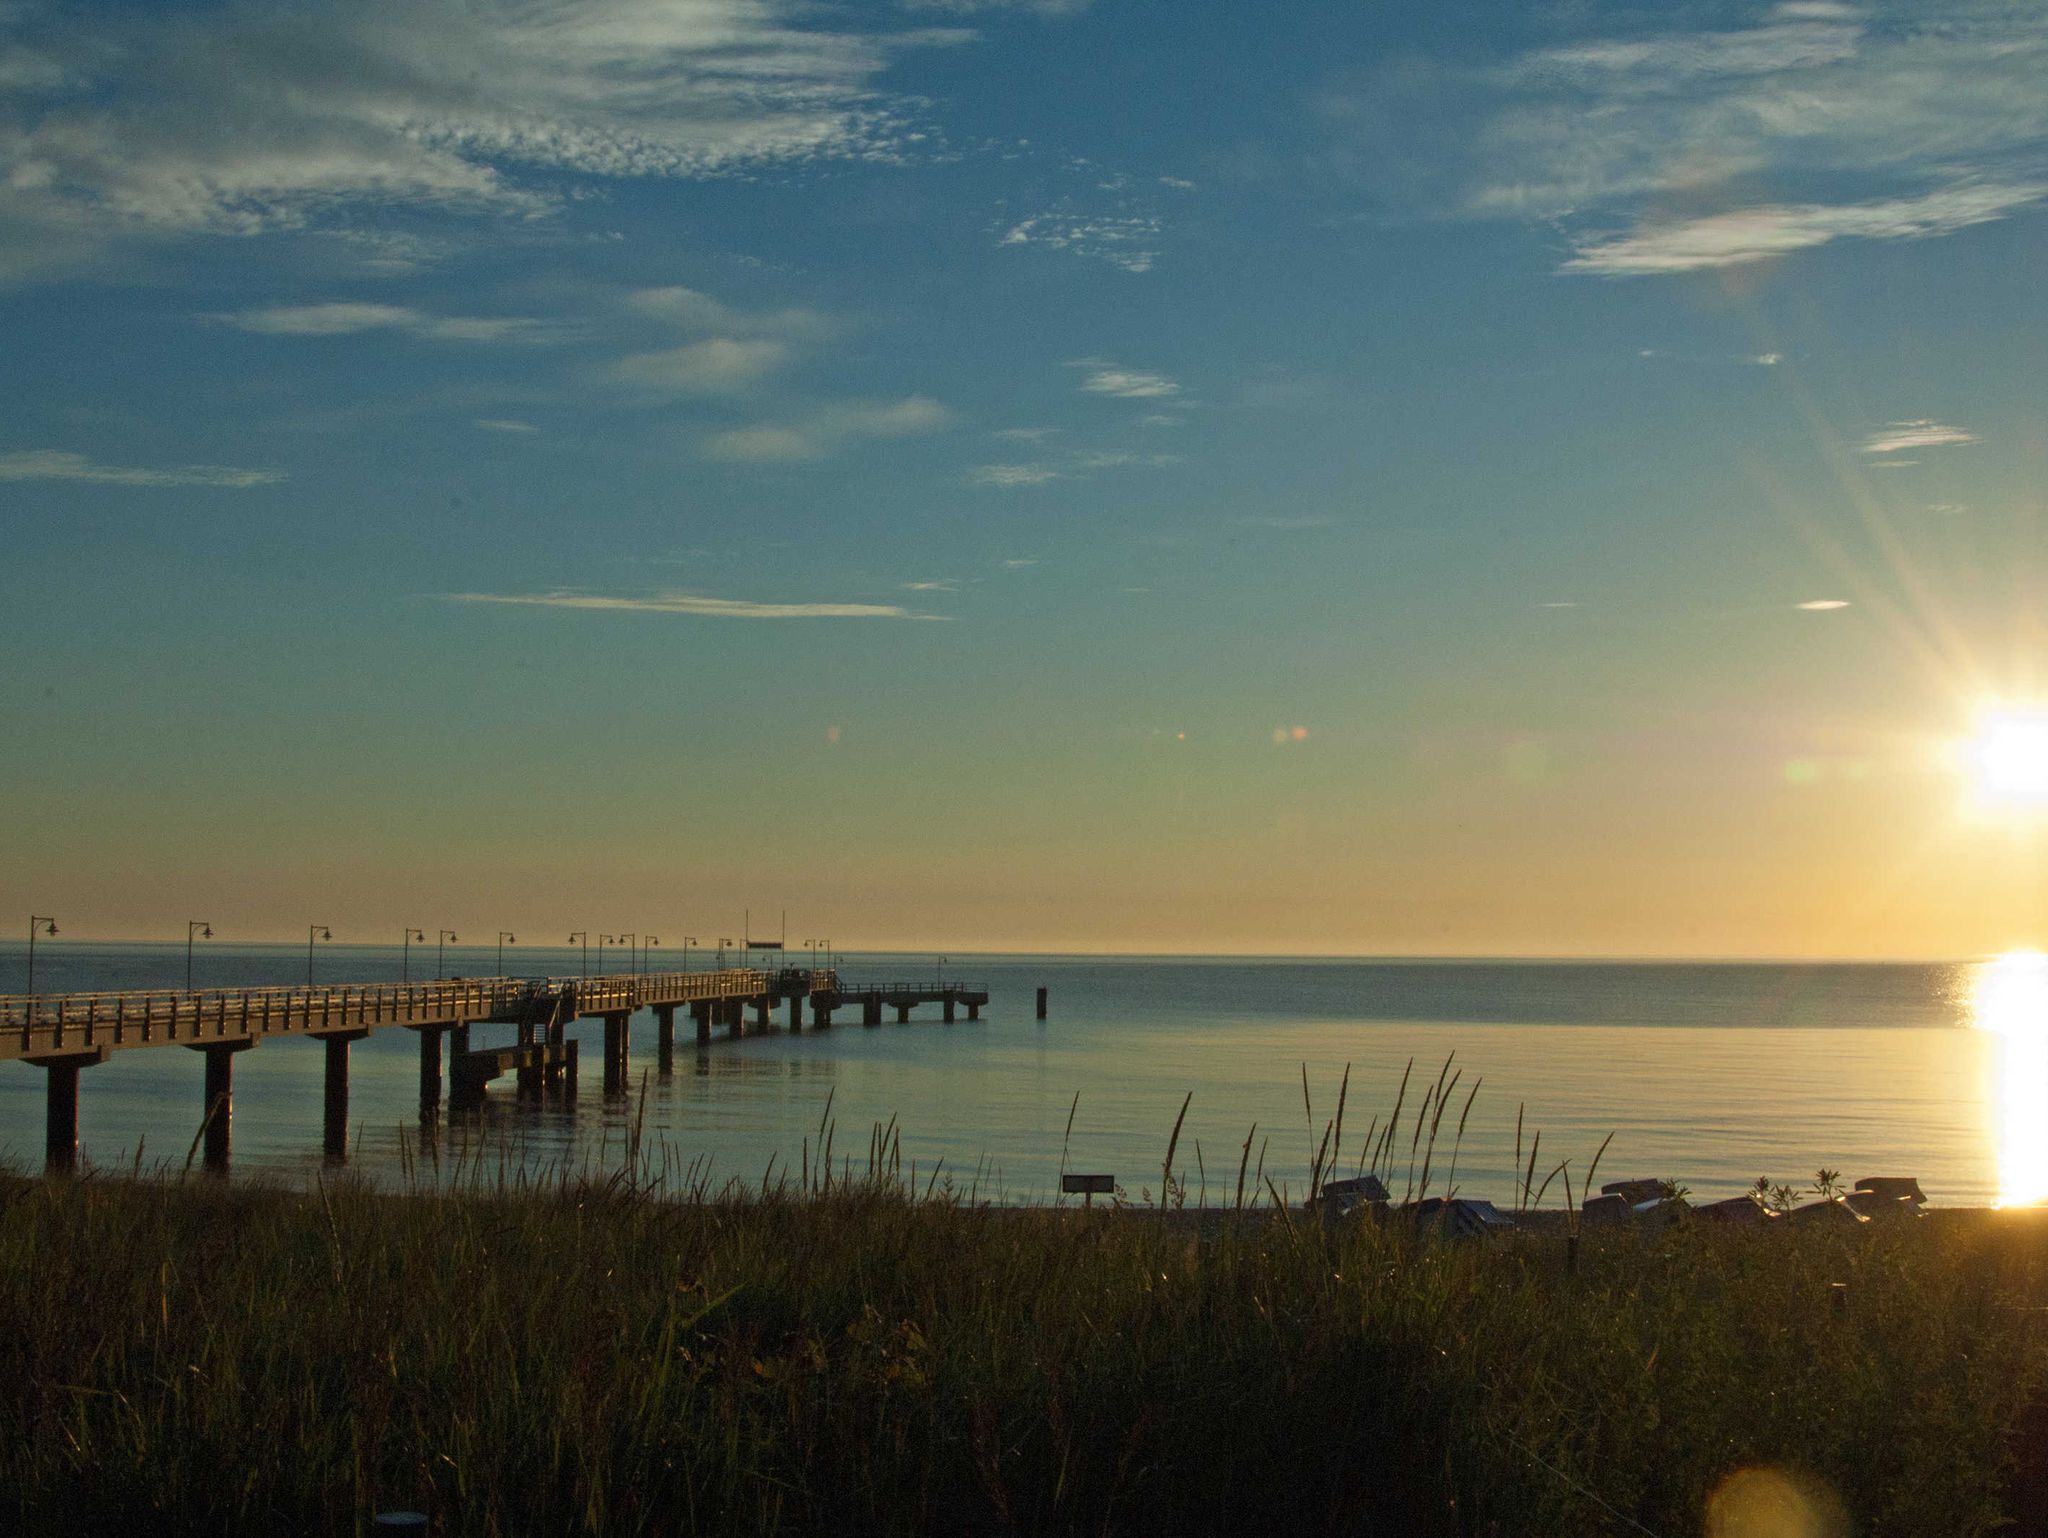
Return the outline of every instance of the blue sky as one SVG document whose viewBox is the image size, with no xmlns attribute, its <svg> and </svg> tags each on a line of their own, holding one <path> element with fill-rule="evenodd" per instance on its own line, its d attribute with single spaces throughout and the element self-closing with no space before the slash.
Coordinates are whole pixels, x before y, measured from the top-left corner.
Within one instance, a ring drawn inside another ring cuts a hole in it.
<svg viewBox="0 0 2048 1538">
<path fill-rule="evenodd" d="M 2029 829 L 1962 817 L 1943 752 L 1982 701 L 2039 695 L 2048 19 L 2037 6 L 1243 6 L 1125 3 L 790 5 L 768 0 L 0 7 L 0 534 L 5 536 L 5 880 L 87 933 L 172 934 L 195 903 L 251 939 L 323 922 L 479 924 L 719 928 L 729 908 L 791 909 L 854 943 L 1232 950 L 1950 954 L 2034 937 L 2048 908 Z"/>
</svg>

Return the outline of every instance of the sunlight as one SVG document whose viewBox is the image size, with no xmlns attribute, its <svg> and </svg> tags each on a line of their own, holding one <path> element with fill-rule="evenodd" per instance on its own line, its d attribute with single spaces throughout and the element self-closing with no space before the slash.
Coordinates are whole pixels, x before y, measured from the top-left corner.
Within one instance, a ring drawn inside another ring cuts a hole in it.
<svg viewBox="0 0 2048 1538">
<path fill-rule="evenodd" d="M 2048 806 L 2048 710 L 2000 708 L 1983 712 L 1977 734 L 1965 747 L 1965 756 L 1979 799 L 1991 803 Z"/>
<path fill-rule="evenodd" d="M 2043 1094 L 2048 1091 L 2048 957 L 2035 950 L 2012 951 L 1982 965 L 1977 972 L 1971 1003 L 1974 1026 L 2001 1037 L 1992 1072 L 1996 1078 L 1996 1144 L 2000 1206 L 2029 1204 L 2048 1199 L 2048 1117 L 2042 1116 Z"/>
</svg>

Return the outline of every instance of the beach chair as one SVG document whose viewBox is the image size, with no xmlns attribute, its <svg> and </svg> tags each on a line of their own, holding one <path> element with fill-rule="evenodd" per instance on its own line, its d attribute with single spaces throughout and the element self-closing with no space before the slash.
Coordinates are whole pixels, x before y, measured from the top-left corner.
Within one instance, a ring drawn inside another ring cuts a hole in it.
<svg viewBox="0 0 2048 1538">
<path fill-rule="evenodd" d="M 1752 1194 L 1745 1194 L 1697 1206 L 1693 1211 L 1699 1219 L 1712 1223 L 1733 1226 L 1752 1227 L 1778 1221 L 1780 1215 Z"/>
<path fill-rule="evenodd" d="M 1632 1209 L 1646 1202 L 1660 1201 L 1668 1187 L 1668 1182 L 1652 1178 L 1636 1178 L 1610 1182 L 1602 1186 L 1601 1195 L 1619 1195 Z"/>
<path fill-rule="evenodd" d="M 1464 1198 L 1430 1197 L 1404 1208 L 1420 1226 L 1432 1226 L 1443 1236 L 1451 1238 L 1469 1238 L 1514 1227 L 1514 1219 L 1500 1212 L 1490 1201 Z"/>
<path fill-rule="evenodd" d="M 1786 1216 L 1792 1221 L 1802 1226 L 1833 1225 L 1843 1227 L 1863 1227 L 1871 1221 L 1867 1216 L 1850 1205 L 1846 1198 L 1838 1196 L 1809 1202 L 1793 1208 Z"/>
<path fill-rule="evenodd" d="M 1583 1202 L 1580 1214 L 1581 1224 L 1588 1226 L 1606 1226 L 1626 1223 L 1633 1215 L 1633 1209 L 1624 1196 L 1617 1192 L 1607 1192 Z"/>
<path fill-rule="evenodd" d="M 1856 1193 L 1868 1193 L 1905 1201 L 1916 1207 L 1924 1205 L 1926 1198 L 1916 1177 L 1864 1177 L 1855 1182 Z"/>
</svg>

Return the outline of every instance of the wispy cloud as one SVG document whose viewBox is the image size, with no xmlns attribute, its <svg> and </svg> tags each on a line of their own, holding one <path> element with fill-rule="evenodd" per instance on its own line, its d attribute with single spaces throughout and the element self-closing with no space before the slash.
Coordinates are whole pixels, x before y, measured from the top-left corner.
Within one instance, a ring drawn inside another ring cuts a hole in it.
<svg viewBox="0 0 2048 1538">
<path fill-rule="evenodd" d="M 280 483 L 288 478 L 283 471 L 211 465 L 189 465 L 169 467 L 132 467 L 101 464 L 82 454 L 55 450 L 29 450 L 0 454 L 0 482 L 55 480 L 146 487 L 212 487 L 238 489 Z"/>
<path fill-rule="evenodd" d="M 267 336 L 330 337 L 377 331 L 395 331 L 430 340 L 482 343 L 551 341 L 563 334 L 559 324 L 530 317 L 449 316 L 432 314 L 411 307 L 377 303 L 337 302 L 311 305 L 266 307 L 221 315 L 215 318 L 238 329 Z"/>
<path fill-rule="evenodd" d="M 1848 601 L 1836 599 L 1815 599 L 1800 602 L 1794 606 L 1799 610 L 1813 612 L 1824 612 L 1844 609 L 1851 606 Z"/>
<path fill-rule="evenodd" d="M 955 592 L 959 585 L 957 579 L 946 578 L 908 581 L 902 584 L 903 590 L 917 592 Z"/>
<path fill-rule="evenodd" d="M 791 423 L 763 423 L 711 433 L 703 442 L 703 452 L 712 459 L 754 463 L 817 459 L 860 440 L 897 438 L 935 431 L 946 426 L 952 417 L 943 404 L 929 397 L 916 396 L 894 401 L 848 401 L 829 404 Z"/>
<path fill-rule="evenodd" d="M 474 425 L 480 429 L 495 432 L 517 434 L 533 434 L 538 432 L 539 428 L 533 424 L 521 420 L 498 418 L 475 418 Z"/>
<path fill-rule="evenodd" d="M 669 614 L 717 618 L 758 619 L 804 619 L 825 618 L 935 620 L 947 617 L 916 612 L 898 605 L 855 602 L 768 602 L 722 598 L 684 592 L 666 592 L 636 596 L 556 590 L 529 594 L 450 593 L 439 596 L 454 603 L 504 605 L 575 610 Z"/>
<path fill-rule="evenodd" d="M 1032 557 L 1018 557 L 1001 560 L 1000 564 L 1004 569 L 1013 570 L 1026 569 L 1040 564 L 1038 558 Z"/>
<path fill-rule="evenodd" d="M 664 286 L 635 290 L 626 300 L 635 312 L 671 324 L 685 332 L 736 337 L 761 336 L 800 340 L 828 337 L 840 329 L 831 316 L 803 306 L 756 310 L 735 306 L 699 290 L 678 286 Z"/>
<path fill-rule="evenodd" d="M 332 226 L 367 208 L 422 206 L 532 218 L 561 201 L 544 178 L 554 172 L 613 178 L 712 175 L 752 164 L 901 156 L 904 112 L 873 85 L 896 51 L 962 41 L 959 29 L 867 31 L 827 24 L 799 0 L 528 0 L 516 5 L 454 0 L 362 0 L 340 8 L 261 5 L 119 8 L 50 15 L 40 73 L 10 82 L 22 106 L 0 138 L 0 223 L 18 232 L 2 253 L 18 271 L 38 252 L 136 233 L 256 234 L 268 230 Z"/>
<path fill-rule="evenodd" d="M 998 463 L 976 466 L 970 471 L 969 478 L 973 484 L 1004 488 L 1013 488 L 1037 486 L 1062 478 L 1062 472 L 1048 464 Z"/>
<path fill-rule="evenodd" d="M 1948 186 L 1919 196 L 1850 204 L 1784 204 L 1750 207 L 1667 224 L 1647 226 L 1624 235 L 1586 240 L 1562 266 L 1563 271 L 1619 276 L 1677 273 L 1746 263 L 1817 247 L 1839 239 L 1914 239 L 1947 234 L 1970 225 L 1988 222 L 2048 197 L 2048 182 Z"/>
<path fill-rule="evenodd" d="M 659 393 L 700 397 L 726 396 L 743 393 L 757 386 L 784 363 L 790 351 L 781 341 L 762 338 L 747 339 L 716 337 L 656 351 L 629 354 L 612 364 L 613 377 L 627 384 Z"/>
<path fill-rule="evenodd" d="M 1095 359 L 1084 359 L 1069 363 L 1070 367 L 1086 370 L 1079 388 L 1085 393 L 1131 399 L 1164 399 L 1178 396 L 1183 392 L 1180 384 L 1161 373 L 1126 368 Z"/>
<path fill-rule="evenodd" d="M 1976 435 L 1964 429 L 1924 419 L 1892 423 L 1868 436 L 1860 448 L 1864 454 L 1889 455 L 1904 451 L 1971 443 L 1976 441 Z"/>
<path fill-rule="evenodd" d="M 1161 219 L 1151 215 L 1093 215 L 1054 211 L 1033 215 L 1006 228 L 1000 243 L 1007 246 L 1038 246 L 1108 263 L 1134 275 L 1151 271 L 1159 256 L 1157 245 L 1161 231 Z"/>
</svg>

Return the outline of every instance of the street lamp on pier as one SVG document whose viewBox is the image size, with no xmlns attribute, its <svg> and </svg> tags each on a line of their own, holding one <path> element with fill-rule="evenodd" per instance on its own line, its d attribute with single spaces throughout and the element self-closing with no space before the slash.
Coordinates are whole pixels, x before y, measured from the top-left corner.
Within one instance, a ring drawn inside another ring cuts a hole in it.
<svg viewBox="0 0 2048 1538">
<path fill-rule="evenodd" d="M 726 966 L 726 949 L 733 943 L 729 937 L 721 937 L 718 941 L 717 966 L 720 971 L 724 970 Z"/>
<path fill-rule="evenodd" d="M 35 949 L 38 932 L 54 938 L 59 932 L 53 918 L 46 916 L 31 915 L 28 936 L 28 970 L 26 991 L 32 1002 L 35 990 L 34 983 Z M 34 1007 L 31 1002 L 31 1016 Z"/>
<path fill-rule="evenodd" d="M 414 928 L 408 928 L 402 931 L 402 983 L 409 983 L 409 946 L 416 940 L 424 943 L 424 931 Z"/>
<path fill-rule="evenodd" d="M 210 939 L 214 936 L 209 923 L 205 921 L 188 921 L 188 936 L 185 990 L 188 994 L 192 992 L 193 960 L 193 941 L 195 936 Z"/>
<path fill-rule="evenodd" d="M 314 943 L 316 939 L 331 942 L 332 937 L 330 926 L 315 924 L 309 925 L 307 959 L 307 988 L 313 987 L 314 960 Z"/>
<path fill-rule="evenodd" d="M 644 975 L 649 969 L 649 961 L 648 952 L 659 946 L 660 942 L 658 936 L 646 935 L 642 942 L 640 970 Z"/>
<path fill-rule="evenodd" d="M 627 946 L 629 953 L 629 974 L 636 970 L 638 933 L 625 933 L 614 937 L 614 943 Z"/>
<path fill-rule="evenodd" d="M 444 975 L 444 960 L 446 944 L 458 940 L 458 936 L 454 932 L 440 929 L 437 933 L 437 981 L 442 979 Z"/>
<path fill-rule="evenodd" d="M 503 955 L 504 947 L 508 942 L 516 944 L 516 935 L 501 931 L 498 935 L 498 957 L 496 975 L 500 977 L 504 977 Z"/>
<path fill-rule="evenodd" d="M 682 970 L 687 973 L 689 969 L 689 947 L 697 942 L 694 936 L 684 935 L 682 939 L 683 955 Z"/>
<path fill-rule="evenodd" d="M 580 941 L 582 950 L 581 973 L 582 977 L 587 980 L 589 973 L 589 933 L 588 929 L 569 933 L 567 943 L 574 945 Z"/>
<path fill-rule="evenodd" d="M 621 937 L 600 933 L 598 940 L 598 964 L 599 976 L 603 975 L 603 953 L 606 945 L 616 945 L 622 943 Z"/>
</svg>

